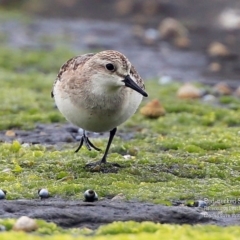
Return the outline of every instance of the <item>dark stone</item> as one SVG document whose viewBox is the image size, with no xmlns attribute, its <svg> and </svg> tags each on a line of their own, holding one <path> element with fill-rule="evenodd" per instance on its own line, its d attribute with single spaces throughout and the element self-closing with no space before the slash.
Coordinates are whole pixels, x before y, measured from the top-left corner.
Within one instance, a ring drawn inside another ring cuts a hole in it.
<svg viewBox="0 0 240 240">
<path fill-rule="evenodd" d="M 70 201 L 53 198 L 55 199 L 39 200 L 4 200 L 0 206 L 0 214 L 1 218 L 17 218 L 24 215 L 32 218 L 43 219 L 47 221 L 51 221 L 62 227 L 68 228 L 75 227 L 86 227 L 94 229 L 104 224 L 111 223 L 114 221 L 125 221 L 134 220 L 138 222 L 147 221 L 152 221 L 158 223 L 187 224 L 221 224 L 221 222 L 216 219 L 202 215 L 200 210 L 195 208 L 181 207 L 170 207 L 151 203 L 129 202 L 118 202 L 107 200 L 98 201 L 98 202 L 89 203 L 81 201 Z"/>
</svg>

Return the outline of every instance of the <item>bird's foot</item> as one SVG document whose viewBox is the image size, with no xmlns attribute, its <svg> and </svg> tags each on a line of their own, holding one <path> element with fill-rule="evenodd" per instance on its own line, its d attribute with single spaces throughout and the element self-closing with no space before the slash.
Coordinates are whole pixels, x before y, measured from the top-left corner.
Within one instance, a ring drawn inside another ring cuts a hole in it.
<svg viewBox="0 0 240 240">
<path fill-rule="evenodd" d="M 117 173 L 119 169 L 120 167 L 121 169 L 121 165 L 117 164 L 119 163 L 102 162 L 102 160 L 95 162 L 91 162 L 87 164 L 86 164 L 85 168 L 92 172 L 96 172 L 111 173 Z"/>
<path fill-rule="evenodd" d="M 84 142 L 84 144 L 87 148 L 90 152 L 91 151 L 91 147 L 92 148 L 98 151 L 101 151 L 101 149 L 100 149 L 95 146 L 94 145 L 85 134 L 85 132 L 81 138 L 79 146 L 76 150 L 75 152 L 78 152 L 81 148 L 83 144 Z"/>
</svg>

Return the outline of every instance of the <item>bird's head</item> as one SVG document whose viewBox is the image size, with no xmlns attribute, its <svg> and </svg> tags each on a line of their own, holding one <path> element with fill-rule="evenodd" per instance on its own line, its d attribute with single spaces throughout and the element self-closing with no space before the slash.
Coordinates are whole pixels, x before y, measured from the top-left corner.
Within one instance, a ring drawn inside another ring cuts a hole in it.
<svg viewBox="0 0 240 240">
<path fill-rule="evenodd" d="M 96 54 L 85 64 L 85 68 L 91 69 L 92 81 L 95 86 L 103 87 L 106 89 L 117 89 L 121 87 L 127 87 L 132 89 L 139 93 L 145 97 L 149 96 L 144 90 L 144 86 L 143 81 L 129 61 L 124 55 L 119 52 L 111 50 L 106 50 L 108 51 L 103 51 Z"/>
</svg>

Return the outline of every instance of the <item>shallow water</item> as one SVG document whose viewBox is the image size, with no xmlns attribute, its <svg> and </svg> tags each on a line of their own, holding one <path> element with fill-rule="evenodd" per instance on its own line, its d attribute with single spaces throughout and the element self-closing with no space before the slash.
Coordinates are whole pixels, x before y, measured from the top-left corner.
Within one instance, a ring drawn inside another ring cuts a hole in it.
<svg viewBox="0 0 240 240">
<path fill-rule="evenodd" d="M 90 52 L 94 49 L 115 49 L 125 54 L 135 66 L 144 79 L 168 75 L 175 79 L 190 81 L 191 80 L 197 80 L 201 78 L 201 74 L 207 66 L 207 60 L 203 53 L 195 51 L 183 51 L 175 49 L 166 42 L 157 41 L 153 46 L 149 46 L 143 43 L 133 35 L 131 25 L 119 23 L 112 23 L 101 21 L 71 20 L 49 19 L 35 18 L 30 21 L 19 21 L 15 20 L 0 22 L 0 34 L 7 40 L 5 44 L 13 48 L 44 49 L 51 49 L 57 47 L 63 47 L 73 50 L 77 55 L 83 52 Z"/>
</svg>

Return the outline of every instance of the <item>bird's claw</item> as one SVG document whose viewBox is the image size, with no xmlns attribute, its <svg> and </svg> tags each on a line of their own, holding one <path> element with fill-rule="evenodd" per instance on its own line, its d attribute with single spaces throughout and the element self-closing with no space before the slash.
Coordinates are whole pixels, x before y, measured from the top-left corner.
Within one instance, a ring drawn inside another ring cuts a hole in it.
<svg viewBox="0 0 240 240">
<path fill-rule="evenodd" d="M 78 147 L 75 152 L 78 152 L 81 148 L 83 144 L 84 143 L 88 150 L 91 151 L 91 147 L 92 148 L 98 151 L 101 151 L 101 149 L 100 149 L 95 146 L 94 145 L 85 134 L 85 132 L 81 138 L 80 143 Z"/>
</svg>

